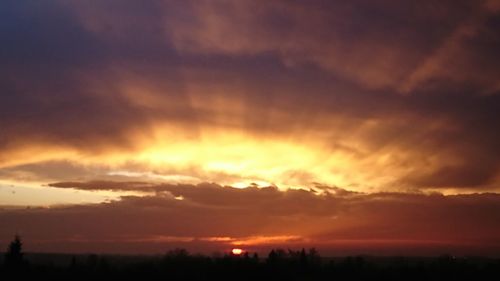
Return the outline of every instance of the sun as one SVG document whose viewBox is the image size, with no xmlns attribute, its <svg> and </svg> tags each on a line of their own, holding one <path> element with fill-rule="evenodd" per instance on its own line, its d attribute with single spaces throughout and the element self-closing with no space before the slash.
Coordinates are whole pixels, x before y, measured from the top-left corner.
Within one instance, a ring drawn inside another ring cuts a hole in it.
<svg viewBox="0 0 500 281">
<path fill-rule="evenodd" d="M 243 252 L 243 250 L 239 248 L 233 248 L 231 251 L 232 254 L 238 256 L 242 254 Z"/>
</svg>

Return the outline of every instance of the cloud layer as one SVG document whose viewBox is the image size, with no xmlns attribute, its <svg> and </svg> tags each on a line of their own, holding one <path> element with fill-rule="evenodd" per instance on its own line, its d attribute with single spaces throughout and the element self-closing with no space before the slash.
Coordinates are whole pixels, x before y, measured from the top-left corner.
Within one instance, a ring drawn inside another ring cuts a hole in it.
<svg viewBox="0 0 500 281">
<path fill-rule="evenodd" d="M 62 206 L 50 208 L 4 209 L 0 211 L 0 224 L 4 226 L 0 233 L 1 239 L 6 242 L 10 239 L 12 228 L 24 234 L 28 247 L 34 250 L 61 251 L 161 252 L 167 248 L 181 245 L 197 251 L 205 251 L 229 249 L 236 245 L 249 249 L 261 251 L 273 246 L 282 245 L 299 247 L 316 246 L 331 254 L 361 253 L 388 254 L 440 254 L 444 251 L 454 254 L 482 254 L 495 255 L 500 247 L 500 197 L 496 194 L 443 196 L 439 194 L 432 195 L 392 193 L 361 194 L 324 186 L 321 192 L 298 190 L 280 191 L 275 187 L 241 189 L 213 184 L 185 185 L 163 185 L 148 185 L 155 193 L 148 196 L 124 196 L 120 200 L 90 205 Z M 52 185 L 62 188 L 121 190 L 144 190 L 138 183 L 97 182 L 59 183 Z"/>
</svg>

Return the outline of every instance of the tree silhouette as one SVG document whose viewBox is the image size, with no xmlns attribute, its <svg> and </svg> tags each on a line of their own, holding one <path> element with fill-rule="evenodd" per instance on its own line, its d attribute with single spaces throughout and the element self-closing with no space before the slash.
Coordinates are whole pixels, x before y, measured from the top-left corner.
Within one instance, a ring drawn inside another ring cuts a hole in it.
<svg viewBox="0 0 500 281">
<path fill-rule="evenodd" d="M 43 259 L 35 259 L 29 264 L 23 258 L 21 237 L 17 236 L 9 245 L 4 267 L 0 265 L 0 280 L 36 280 L 40 279 L 73 280 L 141 279 L 148 280 L 238 280 L 242 281 L 249 280 L 334 280 L 338 281 L 349 280 L 371 281 L 382 280 L 405 280 L 410 281 L 431 280 L 495 280 L 492 276 L 500 276 L 500 258 L 465 258 L 446 256 L 437 258 L 427 257 L 404 258 L 380 257 L 369 257 L 355 256 L 340 258 L 322 258 L 315 248 L 298 250 L 290 249 L 271 249 L 266 262 L 260 262 L 257 253 L 240 256 L 229 255 L 214 257 L 210 257 L 199 254 L 193 255 L 184 249 L 173 249 L 164 256 L 132 256 L 127 259 L 123 256 L 73 255 L 42 255 Z M 54 265 L 50 260 L 61 260 L 65 258 L 68 262 L 66 266 Z"/>
<path fill-rule="evenodd" d="M 321 257 L 319 253 L 316 249 L 317 248 L 310 248 L 308 253 L 307 258 L 309 263 L 315 265 L 319 265 L 321 262 Z"/>
<path fill-rule="evenodd" d="M 278 255 L 274 249 L 272 249 L 269 254 L 267 259 L 267 263 L 273 265 L 277 263 L 278 259 Z"/>
<path fill-rule="evenodd" d="M 23 260 L 22 243 L 21 238 L 20 236 L 16 234 L 13 241 L 9 244 L 7 251 L 5 255 L 5 262 L 6 266 L 12 267 L 16 267 L 21 265 L 23 264 Z"/>
<path fill-rule="evenodd" d="M 299 262 L 302 267 L 303 267 L 307 266 L 308 262 L 308 258 L 306 252 L 304 248 L 302 248 L 301 252 L 300 250 L 299 258 Z"/>
</svg>

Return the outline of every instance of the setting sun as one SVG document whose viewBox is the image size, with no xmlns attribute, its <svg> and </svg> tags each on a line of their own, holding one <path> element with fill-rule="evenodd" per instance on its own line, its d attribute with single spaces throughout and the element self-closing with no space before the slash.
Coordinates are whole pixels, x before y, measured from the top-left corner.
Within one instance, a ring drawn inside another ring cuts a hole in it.
<svg viewBox="0 0 500 281">
<path fill-rule="evenodd" d="M 234 255 L 241 255 L 243 252 L 243 250 L 239 248 L 235 248 L 231 250 L 231 253 Z"/>
</svg>

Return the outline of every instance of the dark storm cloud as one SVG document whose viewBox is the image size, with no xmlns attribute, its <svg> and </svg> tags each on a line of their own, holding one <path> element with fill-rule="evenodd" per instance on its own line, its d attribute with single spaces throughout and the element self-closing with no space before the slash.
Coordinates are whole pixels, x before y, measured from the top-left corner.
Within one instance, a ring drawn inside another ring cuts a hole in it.
<svg viewBox="0 0 500 281">
<path fill-rule="evenodd" d="M 210 54 L 255 55 L 272 52 L 286 64 L 292 66 L 304 63 L 312 63 L 344 79 L 356 81 L 369 88 L 390 87 L 398 87 L 419 65 L 425 59 L 441 46 L 456 29 L 464 23 L 475 19 L 484 10 L 480 1 L 423 1 L 412 3 L 401 3 L 393 1 L 312 1 L 307 3 L 274 1 L 264 3 L 220 1 L 215 5 L 207 1 L 189 2 L 192 6 L 186 11 L 191 17 L 170 18 L 173 42 L 180 51 L 193 52 L 202 52 Z"/>
<path fill-rule="evenodd" d="M 14 1 L 4 1 L 1 8 L 3 24 L 1 30 L 2 43 L 0 55 L 2 66 L 0 116 L 0 125 L 3 129 L 0 135 L 0 143 L 2 147 L 27 142 L 34 139 L 40 142 L 55 142 L 65 146 L 76 146 L 87 150 L 104 145 L 127 145 L 126 133 L 133 128 L 147 129 L 148 123 L 147 114 L 121 95 L 121 90 L 117 88 L 117 78 L 112 68 L 125 68 L 133 72 L 149 72 L 150 79 L 158 81 L 158 75 L 175 75 L 171 68 L 176 62 L 175 53 L 158 34 L 162 32 L 142 25 L 136 29 L 127 29 L 127 36 L 120 38 L 105 38 L 88 30 L 78 19 L 72 7 L 56 1 L 24 2 Z M 127 5 L 123 3 L 119 5 L 130 13 L 150 15 L 156 11 L 153 7 L 146 5 Z"/>
<path fill-rule="evenodd" d="M 118 98 L 106 96 L 96 97 L 88 94 L 88 85 L 78 77 L 77 72 L 86 72 L 93 73 L 105 65 L 106 52 L 103 43 L 89 33 L 84 31 L 74 19 L 70 11 L 61 7 L 55 2 L 32 2 L 4 1 L 1 8 L 3 14 L 1 35 L 2 39 L 1 55 L 2 65 L 0 116 L 0 124 L 3 129 L 0 135 L 2 148 L 18 141 L 29 142 L 26 138 L 47 138 L 51 141 L 57 141 L 64 145 L 81 141 L 86 142 L 116 137 L 120 131 L 118 123 L 132 113 L 130 107 Z"/>
<path fill-rule="evenodd" d="M 417 180 L 419 185 L 428 186 L 454 186 L 461 187 L 491 184 L 498 174 L 500 163 L 498 159 L 500 152 L 500 132 L 494 129 L 500 119 L 500 95 L 480 95 L 476 94 L 480 89 L 464 85 L 455 88 L 451 89 L 430 87 L 410 98 L 412 102 L 410 108 L 414 107 L 423 114 L 437 118 L 444 118 L 451 121 L 451 129 L 442 131 L 429 136 L 422 144 L 431 143 L 435 150 L 447 151 L 451 154 L 457 156 L 456 163 L 445 166 L 428 176 L 423 176 Z"/>
</svg>

